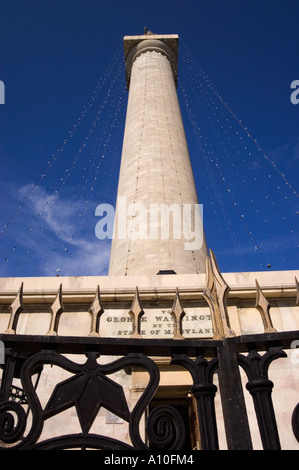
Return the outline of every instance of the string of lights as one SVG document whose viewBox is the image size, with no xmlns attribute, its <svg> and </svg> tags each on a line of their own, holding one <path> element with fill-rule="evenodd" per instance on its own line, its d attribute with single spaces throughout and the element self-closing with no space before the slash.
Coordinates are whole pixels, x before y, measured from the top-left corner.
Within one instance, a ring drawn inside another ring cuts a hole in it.
<svg viewBox="0 0 299 470">
<path fill-rule="evenodd" d="M 212 246 L 216 244 L 215 227 L 223 225 L 222 232 L 227 230 L 234 244 L 234 255 L 239 257 L 240 264 L 251 270 L 257 265 L 253 262 L 252 254 L 258 255 L 258 269 L 272 268 L 271 250 L 276 252 L 276 256 L 281 255 L 281 261 L 287 265 L 286 251 L 298 248 L 295 234 L 298 223 L 296 198 L 298 194 L 286 176 L 263 150 L 243 123 L 237 117 L 200 67 L 183 41 L 180 49 L 181 59 L 180 91 L 195 143 L 195 152 L 200 160 L 193 159 L 193 165 L 201 169 L 199 188 L 201 195 L 203 181 L 205 181 L 205 227 Z M 226 254 L 231 250 L 227 240 L 222 240 L 222 251 L 226 245 Z M 285 238 L 278 235 L 278 228 L 284 230 Z M 246 239 L 242 235 L 241 226 L 249 238 L 246 245 Z M 236 269 L 235 262 L 231 257 L 232 269 Z M 288 247 L 284 242 L 288 238 Z M 213 218 L 207 216 L 213 213 Z"/>
<path fill-rule="evenodd" d="M 5 225 L 1 235 L 6 235 L 5 259 L 1 262 L 4 273 L 7 265 L 17 265 L 17 275 L 28 275 L 34 268 L 37 258 L 41 276 L 45 274 L 49 275 L 65 273 L 76 274 L 73 266 L 85 263 L 84 269 L 87 269 L 88 260 L 93 261 L 98 257 L 84 256 L 94 248 L 94 213 L 96 198 L 106 198 L 105 192 L 114 167 L 119 164 L 120 154 L 119 147 L 116 151 L 115 134 L 122 131 L 126 92 L 122 63 L 122 45 L 120 45 L 114 55 L 86 105 L 62 144 L 48 162 L 45 170 L 36 183 L 27 185 L 19 190 L 18 196 L 23 198 L 15 213 Z M 92 118 L 92 112 L 95 108 L 96 115 Z M 110 160 L 105 166 L 104 159 Z M 100 174 L 103 166 L 105 174 Z M 40 275 L 35 269 L 35 275 Z M 84 241 L 84 234 L 88 235 Z M 90 203 L 94 200 L 93 207 Z M 63 158 L 57 159 L 63 154 Z"/>
</svg>

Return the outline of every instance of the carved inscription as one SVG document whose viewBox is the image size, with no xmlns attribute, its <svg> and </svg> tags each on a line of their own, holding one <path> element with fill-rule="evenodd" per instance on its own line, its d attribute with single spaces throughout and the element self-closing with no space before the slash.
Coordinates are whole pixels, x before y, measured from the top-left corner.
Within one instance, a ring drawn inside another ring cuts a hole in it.
<svg viewBox="0 0 299 470">
<path fill-rule="evenodd" d="M 144 314 L 141 318 L 141 334 L 143 338 L 172 338 L 174 334 L 174 322 L 171 313 L 171 309 L 152 309 Z M 213 335 L 211 315 L 208 309 L 191 308 L 186 310 L 186 314 L 183 319 L 182 325 L 183 329 L 183 336 L 186 338 L 211 338 Z M 132 333 L 132 318 L 124 312 L 106 311 L 103 321 L 105 324 L 106 334 L 112 337 L 130 337 Z"/>
</svg>

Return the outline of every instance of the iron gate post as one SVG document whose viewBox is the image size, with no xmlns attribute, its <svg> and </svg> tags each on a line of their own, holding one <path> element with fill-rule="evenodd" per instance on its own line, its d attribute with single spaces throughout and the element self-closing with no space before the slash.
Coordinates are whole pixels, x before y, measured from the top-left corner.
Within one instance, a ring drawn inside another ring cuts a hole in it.
<svg viewBox="0 0 299 470">
<path fill-rule="evenodd" d="M 274 409 L 272 399 L 272 390 L 274 385 L 272 381 L 268 379 L 268 369 L 272 361 L 278 358 L 287 357 L 286 353 L 279 347 L 270 347 L 264 355 L 260 355 L 256 350 L 252 349 L 246 357 L 241 354 L 237 355 L 240 364 L 244 369 L 249 380 L 246 386 L 253 399 L 257 419 L 264 450 L 281 450 L 280 442 Z"/>
<path fill-rule="evenodd" d="M 229 450 L 252 450 L 252 443 L 249 426 L 246 408 L 241 380 L 234 339 L 232 338 L 223 338 L 223 343 L 222 347 L 218 347 L 218 370 L 219 382 L 224 420 L 227 444 Z"/>
</svg>

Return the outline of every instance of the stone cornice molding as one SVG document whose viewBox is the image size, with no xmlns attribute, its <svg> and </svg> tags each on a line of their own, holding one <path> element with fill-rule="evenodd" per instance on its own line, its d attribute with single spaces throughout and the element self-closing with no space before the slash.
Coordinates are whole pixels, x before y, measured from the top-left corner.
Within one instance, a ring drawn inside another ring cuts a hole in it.
<svg viewBox="0 0 299 470">
<path fill-rule="evenodd" d="M 25 278 L 23 298 L 25 304 L 46 304 L 52 301 L 58 292 L 56 288 L 35 289 L 26 288 L 26 280 Z M 158 300 L 173 299 L 176 292 L 176 287 L 156 287 L 139 287 L 139 292 L 143 300 Z M 130 288 L 119 287 L 108 289 L 104 286 L 101 290 L 101 297 L 103 301 L 110 302 L 127 301 L 133 297 L 135 292 L 135 285 Z M 296 288 L 295 283 L 281 286 L 262 284 L 262 289 L 268 298 L 277 299 L 283 299 L 296 298 Z M 94 297 L 94 288 L 83 288 L 73 289 L 65 287 L 63 290 L 64 303 L 83 303 L 92 301 Z M 228 304 L 232 299 L 245 300 L 255 300 L 256 294 L 256 285 L 253 284 L 235 286 L 230 284 L 230 290 L 227 296 Z M 200 286 L 183 286 L 179 287 L 179 292 L 182 299 L 191 301 L 203 299 L 204 285 Z M 7 290 L 3 291 L 0 290 L 0 305 L 10 304 L 16 296 L 16 291 Z M 63 278 L 60 278 L 62 281 L 63 288 Z"/>
</svg>

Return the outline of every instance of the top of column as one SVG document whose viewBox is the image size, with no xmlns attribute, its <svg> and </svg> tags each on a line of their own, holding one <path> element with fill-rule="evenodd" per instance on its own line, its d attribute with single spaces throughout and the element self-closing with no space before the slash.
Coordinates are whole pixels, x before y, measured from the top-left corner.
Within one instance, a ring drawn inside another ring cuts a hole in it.
<svg viewBox="0 0 299 470">
<path fill-rule="evenodd" d="M 175 83 L 177 83 L 177 72 L 178 50 L 178 34 L 164 35 L 153 34 L 150 31 L 143 35 L 127 36 L 124 37 L 124 49 L 126 72 L 127 88 L 129 88 L 130 78 L 132 65 L 136 58 L 143 53 L 149 51 L 154 51 L 159 52 L 168 58 L 172 66 Z"/>
</svg>

